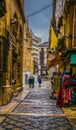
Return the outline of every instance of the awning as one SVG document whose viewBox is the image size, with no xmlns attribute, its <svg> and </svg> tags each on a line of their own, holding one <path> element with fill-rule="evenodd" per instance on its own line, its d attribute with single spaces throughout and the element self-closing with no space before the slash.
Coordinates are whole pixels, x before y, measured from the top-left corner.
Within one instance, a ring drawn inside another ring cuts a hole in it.
<svg viewBox="0 0 76 130">
<path fill-rule="evenodd" d="M 61 60 L 61 57 L 60 56 L 56 56 L 53 60 L 50 61 L 49 66 L 49 67 L 53 67 L 55 65 L 59 64 Z"/>
<path fill-rule="evenodd" d="M 58 38 L 56 34 L 56 32 L 52 24 L 51 23 L 51 27 L 50 38 L 50 48 L 55 48 L 57 46 Z"/>
<path fill-rule="evenodd" d="M 71 55 L 70 59 L 70 63 L 71 67 L 76 67 L 76 52 L 72 52 Z"/>
</svg>

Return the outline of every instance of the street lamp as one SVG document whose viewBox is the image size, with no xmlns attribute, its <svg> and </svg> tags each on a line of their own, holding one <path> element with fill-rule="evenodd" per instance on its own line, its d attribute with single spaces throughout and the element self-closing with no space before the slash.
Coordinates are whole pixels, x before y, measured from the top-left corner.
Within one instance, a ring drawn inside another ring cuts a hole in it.
<svg viewBox="0 0 76 130">
<path fill-rule="evenodd" d="M 18 22 L 16 18 L 11 18 L 11 24 L 14 24 Z"/>
</svg>

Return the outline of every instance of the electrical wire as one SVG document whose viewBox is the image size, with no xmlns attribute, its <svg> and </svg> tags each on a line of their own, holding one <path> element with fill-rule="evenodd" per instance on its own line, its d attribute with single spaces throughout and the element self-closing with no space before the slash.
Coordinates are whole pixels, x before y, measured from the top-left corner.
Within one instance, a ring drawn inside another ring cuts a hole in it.
<svg viewBox="0 0 76 130">
<path fill-rule="evenodd" d="M 25 17 L 30 17 L 39 13 L 47 9 L 48 7 L 49 9 L 52 5 L 52 3 L 42 8 L 37 11 L 33 12 L 30 14 Z"/>
</svg>

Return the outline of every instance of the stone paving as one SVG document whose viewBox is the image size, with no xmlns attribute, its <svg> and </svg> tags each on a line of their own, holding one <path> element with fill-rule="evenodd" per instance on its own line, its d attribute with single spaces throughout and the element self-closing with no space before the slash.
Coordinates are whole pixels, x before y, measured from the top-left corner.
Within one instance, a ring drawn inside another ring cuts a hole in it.
<svg viewBox="0 0 76 130">
<path fill-rule="evenodd" d="M 35 87 L 34 89 L 30 89 L 30 93 L 26 96 L 24 98 L 12 111 L 10 114 L 7 114 L 5 115 L 5 119 L 1 122 L 0 126 L 0 130 L 73 130 L 73 129 L 70 123 L 63 112 L 61 108 L 56 107 L 56 105 L 55 100 L 51 100 L 50 97 L 50 91 L 51 91 L 47 84 L 47 83 L 44 82 L 43 86 L 41 88 Z"/>
</svg>

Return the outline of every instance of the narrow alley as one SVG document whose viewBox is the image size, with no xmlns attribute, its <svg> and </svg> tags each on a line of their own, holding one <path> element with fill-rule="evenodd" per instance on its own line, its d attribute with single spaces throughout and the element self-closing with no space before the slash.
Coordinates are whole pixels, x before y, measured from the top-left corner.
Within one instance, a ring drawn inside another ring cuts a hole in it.
<svg viewBox="0 0 76 130">
<path fill-rule="evenodd" d="M 76 130 L 76 0 L 0 0 L 0 130 Z"/>
<path fill-rule="evenodd" d="M 25 86 L 23 91 L 16 97 L 13 98 L 11 102 L 7 105 L 1 107 L 0 112 L 0 130 L 73 130 L 73 129 L 69 121 L 66 117 L 61 108 L 58 108 L 56 105 L 55 100 L 50 99 L 51 91 L 51 89 L 49 81 L 43 81 L 41 88 L 40 86 L 39 88 L 37 83 L 34 88 L 29 88 L 28 85 Z"/>
</svg>

